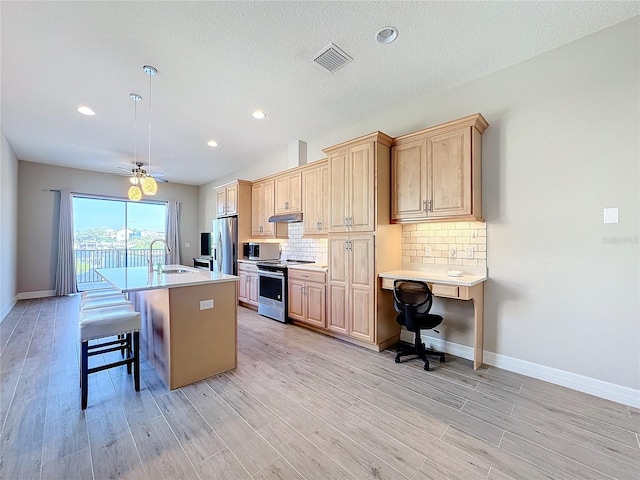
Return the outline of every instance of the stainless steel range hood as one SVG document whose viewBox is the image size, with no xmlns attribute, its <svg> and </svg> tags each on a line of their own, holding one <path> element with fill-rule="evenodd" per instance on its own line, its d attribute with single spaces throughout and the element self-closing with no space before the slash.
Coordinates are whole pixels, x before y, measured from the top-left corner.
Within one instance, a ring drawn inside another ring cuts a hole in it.
<svg viewBox="0 0 640 480">
<path fill-rule="evenodd" d="M 290 214 L 286 214 L 274 215 L 269 217 L 268 221 L 272 223 L 298 223 L 303 221 L 303 213 L 292 213 Z"/>
</svg>

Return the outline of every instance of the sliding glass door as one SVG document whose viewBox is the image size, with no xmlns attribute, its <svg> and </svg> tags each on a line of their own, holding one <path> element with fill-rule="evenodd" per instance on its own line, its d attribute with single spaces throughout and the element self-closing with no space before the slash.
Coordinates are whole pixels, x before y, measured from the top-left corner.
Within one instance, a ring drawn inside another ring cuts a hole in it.
<svg viewBox="0 0 640 480">
<path fill-rule="evenodd" d="M 166 202 L 134 202 L 96 197 L 74 196 L 73 200 L 75 261 L 78 286 L 81 291 L 105 286 L 95 272 L 95 268 L 112 268 L 132 266 L 147 266 L 151 241 L 158 238 L 165 239 Z M 153 251 L 153 263 L 164 262 L 164 245 L 157 243 Z"/>
</svg>

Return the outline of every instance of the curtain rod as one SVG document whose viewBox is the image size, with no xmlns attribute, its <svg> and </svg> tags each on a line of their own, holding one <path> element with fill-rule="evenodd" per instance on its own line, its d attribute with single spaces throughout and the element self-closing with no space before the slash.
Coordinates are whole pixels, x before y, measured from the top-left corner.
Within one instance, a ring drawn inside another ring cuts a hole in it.
<svg viewBox="0 0 640 480">
<path fill-rule="evenodd" d="M 84 193 L 80 192 L 73 192 L 69 192 L 74 196 L 84 198 L 101 199 L 110 200 L 131 202 L 132 201 L 125 197 L 120 197 L 105 195 Z M 165 204 L 169 201 L 165 200 L 142 200 L 134 203 L 144 203 L 161 204 Z M 60 192 L 60 189 L 42 189 L 43 192 Z"/>
</svg>

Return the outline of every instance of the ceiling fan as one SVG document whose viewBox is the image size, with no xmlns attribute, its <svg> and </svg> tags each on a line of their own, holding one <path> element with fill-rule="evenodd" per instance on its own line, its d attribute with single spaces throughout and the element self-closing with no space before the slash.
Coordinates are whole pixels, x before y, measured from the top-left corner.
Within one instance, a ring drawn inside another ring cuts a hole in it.
<svg viewBox="0 0 640 480">
<path fill-rule="evenodd" d="M 141 183 L 142 179 L 148 176 L 153 177 L 157 182 L 168 183 L 168 180 L 164 179 L 164 173 L 156 172 L 149 174 L 148 171 L 143 168 L 144 163 L 140 162 L 134 162 L 135 168 L 129 169 L 122 167 L 117 167 L 120 169 L 131 173 L 130 181 L 133 185 L 137 185 Z"/>
</svg>

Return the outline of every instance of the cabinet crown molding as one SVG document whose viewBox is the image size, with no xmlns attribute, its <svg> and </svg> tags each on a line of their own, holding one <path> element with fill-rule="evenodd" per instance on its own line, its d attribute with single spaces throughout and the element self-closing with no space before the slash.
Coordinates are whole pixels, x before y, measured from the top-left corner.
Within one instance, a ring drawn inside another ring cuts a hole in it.
<svg viewBox="0 0 640 480">
<path fill-rule="evenodd" d="M 456 130 L 465 127 L 472 127 L 482 134 L 489 125 L 485 118 L 479 113 L 448 122 L 414 132 L 393 138 L 393 146 L 413 141 L 418 138 L 424 137 L 432 133 L 443 133 L 449 130 Z"/>
<path fill-rule="evenodd" d="M 329 154 L 334 151 L 367 141 L 373 141 L 389 147 L 392 145 L 393 138 L 380 131 L 377 131 L 370 134 L 366 135 L 323 149 L 323 152 Z"/>
</svg>

